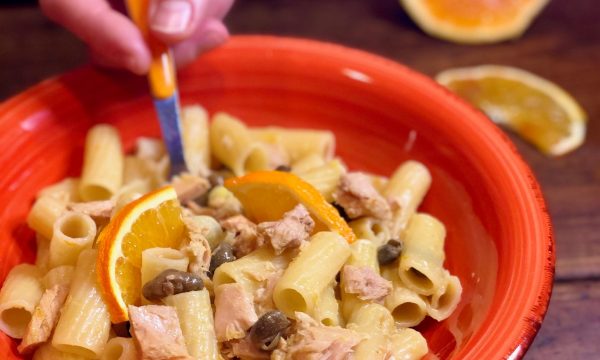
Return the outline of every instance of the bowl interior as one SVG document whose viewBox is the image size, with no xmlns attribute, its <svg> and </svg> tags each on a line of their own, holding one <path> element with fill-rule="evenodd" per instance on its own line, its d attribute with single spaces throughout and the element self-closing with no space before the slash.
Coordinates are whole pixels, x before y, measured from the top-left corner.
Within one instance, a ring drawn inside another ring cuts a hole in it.
<svg viewBox="0 0 600 360">
<path fill-rule="evenodd" d="M 482 116 L 426 78 L 392 62 L 364 53 L 331 45 L 301 40 L 258 37 L 238 37 L 224 47 L 207 55 L 179 74 L 182 104 L 200 103 L 211 112 L 226 111 L 253 125 L 275 125 L 333 130 L 337 137 L 337 152 L 353 170 L 364 170 L 388 176 L 404 160 L 415 159 L 426 164 L 433 174 L 433 185 L 421 209 L 439 218 L 447 226 L 446 265 L 452 273 L 460 277 L 464 290 L 460 305 L 453 315 L 444 322 L 427 321 L 418 327 L 427 337 L 431 358 L 494 358 L 523 355 L 546 311 L 553 268 L 553 244 L 541 197 L 531 174 L 504 136 Z M 77 176 L 80 170 L 85 132 L 94 123 L 107 122 L 118 126 L 127 148 L 131 149 L 137 135 L 158 136 L 159 132 L 144 80 L 127 75 L 84 68 L 44 83 L 0 105 L 0 165 L 5 170 L 0 182 L 0 199 L 4 205 L 0 212 L 0 280 L 14 264 L 35 259 L 35 240 L 24 220 L 36 192 L 42 187 L 67 176 Z M 16 342 L 0 334 L 0 358 L 17 359 Z"/>
</svg>

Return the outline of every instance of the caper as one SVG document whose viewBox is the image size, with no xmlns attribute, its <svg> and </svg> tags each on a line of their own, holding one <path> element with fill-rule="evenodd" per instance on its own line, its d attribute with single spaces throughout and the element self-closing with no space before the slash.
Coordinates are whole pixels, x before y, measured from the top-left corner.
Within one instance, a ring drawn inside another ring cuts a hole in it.
<svg viewBox="0 0 600 360">
<path fill-rule="evenodd" d="M 171 269 L 167 269 L 161 273 L 152 280 L 146 283 L 143 287 L 142 291 L 145 298 L 149 300 L 158 300 L 168 296 L 180 293 L 204 289 L 204 285 L 202 279 L 197 275 L 190 273 Z"/>
<path fill-rule="evenodd" d="M 400 255 L 402 251 L 403 246 L 402 242 L 398 240 L 392 239 L 385 244 L 379 247 L 377 254 L 378 261 L 380 265 L 386 265 L 391 263 L 395 261 Z"/>
<path fill-rule="evenodd" d="M 227 262 L 230 262 L 236 260 L 233 250 L 232 246 L 228 243 L 223 242 L 219 246 L 215 252 L 212 255 L 209 268 L 209 272 L 214 275 L 214 271 L 221 265 Z"/>
<path fill-rule="evenodd" d="M 275 168 L 276 171 L 287 172 L 291 172 L 291 167 L 287 165 L 280 165 Z"/>
<path fill-rule="evenodd" d="M 291 324 L 291 323 L 281 311 L 271 311 L 262 315 L 252 327 L 250 331 L 250 339 L 254 342 L 256 346 L 264 350 L 271 350 L 276 347 L 282 332 L 288 328 Z"/>
</svg>

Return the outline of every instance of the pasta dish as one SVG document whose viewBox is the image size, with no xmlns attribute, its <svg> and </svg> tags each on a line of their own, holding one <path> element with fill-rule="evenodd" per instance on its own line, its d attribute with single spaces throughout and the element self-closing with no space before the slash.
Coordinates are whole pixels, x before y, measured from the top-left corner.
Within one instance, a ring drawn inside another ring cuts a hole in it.
<svg viewBox="0 0 600 360">
<path fill-rule="evenodd" d="M 117 128 L 101 123 L 87 133 L 81 177 L 64 179 L 39 191 L 26 222 L 36 232 L 37 256 L 35 263 L 15 265 L 4 281 L 0 293 L 0 331 L 19 341 L 18 352 L 35 360 L 56 359 L 166 360 L 171 359 L 331 359 L 421 359 L 429 351 L 424 336 L 413 328 L 428 317 L 440 322 L 450 316 L 461 300 L 461 281 L 444 267 L 446 229 L 438 219 L 418 209 L 433 180 L 424 164 L 411 160 L 401 163 L 389 177 L 349 170 L 341 159 L 335 156 L 335 137 L 330 131 L 271 127 L 254 128 L 225 113 L 216 113 L 211 119 L 201 106 L 184 107 L 182 117 L 184 153 L 188 171 L 169 178 L 169 160 L 161 140 L 139 137 L 133 153 L 125 153 Z"/>
</svg>

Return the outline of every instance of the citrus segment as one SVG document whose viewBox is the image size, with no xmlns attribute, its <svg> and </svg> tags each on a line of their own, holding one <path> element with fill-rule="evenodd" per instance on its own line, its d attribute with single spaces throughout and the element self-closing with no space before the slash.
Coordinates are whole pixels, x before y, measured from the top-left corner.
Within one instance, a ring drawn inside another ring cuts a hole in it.
<svg viewBox="0 0 600 360">
<path fill-rule="evenodd" d="M 258 222 L 280 220 L 284 213 L 292 209 L 299 203 L 306 207 L 315 222 L 315 232 L 322 231 L 333 231 L 338 233 L 350 243 L 356 240 L 356 236 L 335 208 L 327 202 L 321 193 L 312 186 L 295 175 L 287 172 L 271 171 L 252 172 L 242 177 L 226 179 L 225 185 L 238 199 L 242 203 L 246 216 L 253 221 Z"/>
<path fill-rule="evenodd" d="M 184 237 L 184 226 L 180 207 L 175 190 L 169 186 L 150 193 L 127 205 L 118 212 L 98 237 L 98 245 L 99 255 L 97 265 L 98 282 L 111 316 L 111 320 L 116 323 L 128 320 L 127 305 L 132 304 L 139 304 L 141 296 L 141 254 L 143 250 L 155 247 L 164 247 L 177 248 Z"/>
<path fill-rule="evenodd" d="M 401 4 L 414 21 L 426 32 L 433 36 L 456 42 L 467 43 L 489 43 L 508 39 L 516 37 L 523 33 L 532 21 L 548 2 L 548 0 L 497 0 L 493 1 L 483 0 L 400 0 Z"/>
<path fill-rule="evenodd" d="M 544 153 L 552 155 L 562 155 L 581 145 L 585 137 L 586 125 L 586 115 L 576 101 L 565 91 L 551 82 L 526 71 L 506 66 L 486 65 L 474 67 L 453 69 L 447 70 L 437 75 L 437 81 L 480 109 L 494 121 L 507 127 L 540 149 Z"/>
</svg>

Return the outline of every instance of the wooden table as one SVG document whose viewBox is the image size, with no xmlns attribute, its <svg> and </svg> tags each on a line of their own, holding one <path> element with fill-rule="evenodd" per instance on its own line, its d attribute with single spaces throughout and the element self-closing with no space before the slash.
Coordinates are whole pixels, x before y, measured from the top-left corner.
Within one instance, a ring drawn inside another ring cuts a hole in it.
<svg viewBox="0 0 600 360">
<path fill-rule="evenodd" d="M 431 75 L 450 67 L 492 63 L 512 65 L 529 70 L 558 83 L 578 99 L 589 115 L 588 134 L 585 144 L 575 152 L 562 158 L 551 159 L 542 155 L 516 137 L 511 135 L 518 148 L 535 171 L 544 191 L 555 227 L 557 247 L 556 281 L 548 314 L 539 334 L 527 355 L 527 359 L 585 359 L 600 358 L 600 121 L 600 11 L 595 0 L 552 1 L 522 39 L 495 45 L 477 46 L 461 46 L 430 38 L 420 31 L 393 0 L 239 0 L 227 20 L 233 33 L 260 33 L 305 37 L 335 42 L 377 53 L 396 60 Z M 0 100 L 8 97 L 50 75 L 70 69 L 86 61 L 86 48 L 68 33 L 45 20 L 34 6 L 0 7 Z"/>
</svg>

